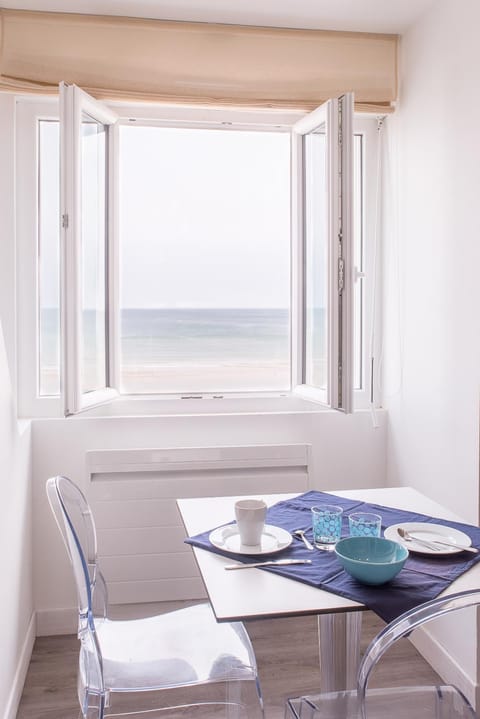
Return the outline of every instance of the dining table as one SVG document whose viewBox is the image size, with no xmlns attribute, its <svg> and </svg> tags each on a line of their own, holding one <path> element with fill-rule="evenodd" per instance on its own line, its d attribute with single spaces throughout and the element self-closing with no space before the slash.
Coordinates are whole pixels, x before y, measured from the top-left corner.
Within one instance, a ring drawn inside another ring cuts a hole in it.
<svg viewBox="0 0 480 719">
<path fill-rule="evenodd" d="M 247 621 L 261 619 L 316 615 L 318 619 L 318 633 L 320 668 L 320 691 L 324 692 L 355 688 L 359 660 L 362 614 L 368 608 L 365 604 L 302 582 L 261 569 L 251 568 L 240 571 L 226 571 L 225 567 L 232 564 L 232 558 L 193 545 L 192 549 L 213 611 L 218 622 Z M 330 492 L 337 496 L 383 506 L 420 513 L 453 522 L 463 522 L 461 518 L 450 510 L 411 487 L 383 487 L 376 488 L 337 490 Z M 177 505 L 188 537 L 192 537 L 234 521 L 234 504 L 241 496 L 177 498 Z M 441 594 L 448 594 L 480 586 L 480 563 L 477 563 L 454 580 Z M 250 498 L 263 499 L 269 507 L 298 496 L 298 494 L 247 495 Z"/>
</svg>

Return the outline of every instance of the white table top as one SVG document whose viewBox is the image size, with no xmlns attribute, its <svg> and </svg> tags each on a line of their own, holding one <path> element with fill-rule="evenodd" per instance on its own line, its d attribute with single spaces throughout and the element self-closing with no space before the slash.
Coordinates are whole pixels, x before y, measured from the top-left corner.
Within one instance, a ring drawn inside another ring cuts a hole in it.
<svg viewBox="0 0 480 719">
<path fill-rule="evenodd" d="M 231 572 L 224 571 L 224 566 L 233 560 L 199 548 L 192 548 L 212 606 L 218 621 L 227 621 L 292 616 L 306 614 L 319 614 L 363 610 L 365 606 L 334 594 L 266 571 L 254 569 Z M 337 491 L 331 492 L 337 495 L 417 512 L 454 521 L 464 521 L 449 510 L 409 487 Z M 188 536 L 192 536 L 233 520 L 233 504 L 238 497 L 180 498 L 177 502 Z M 480 586 L 480 562 L 456 580 L 443 594 L 448 594 Z M 296 494 L 279 494 L 275 495 L 260 495 L 269 506 L 281 500 L 296 496 Z"/>
</svg>

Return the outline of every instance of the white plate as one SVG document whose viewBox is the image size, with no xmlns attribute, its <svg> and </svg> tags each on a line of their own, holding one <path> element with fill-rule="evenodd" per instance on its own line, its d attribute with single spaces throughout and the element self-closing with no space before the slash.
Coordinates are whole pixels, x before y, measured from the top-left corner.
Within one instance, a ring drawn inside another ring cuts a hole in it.
<svg viewBox="0 0 480 719">
<path fill-rule="evenodd" d="M 406 522 L 389 526 L 384 532 L 385 538 L 396 541 L 404 546 L 414 553 L 418 553 L 438 556 L 454 554 L 461 552 L 462 548 L 448 547 L 441 545 L 437 545 L 438 550 L 428 548 L 419 543 L 417 544 L 413 541 L 406 541 L 398 534 L 397 529 L 401 527 L 418 538 L 427 541 L 433 541 L 436 539 L 459 545 L 467 546 L 471 546 L 471 539 L 464 533 L 448 526 L 417 522 Z"/>
<path fill-rule="evenodd" d="M 292 541 L 292 537 L 289 532 L 281 528 L 271 525 L 265 525 L 260 544 L 253 546 L 241 545 L 238 528 L 236 524 L 231 524 L 216 529 L 211 532 L 209 536 L 210 541 L 215 547 L 232 553 L 250 555 L 259 555 L 276 553 L 284 549 L 290 545 Z"/>
</svg>

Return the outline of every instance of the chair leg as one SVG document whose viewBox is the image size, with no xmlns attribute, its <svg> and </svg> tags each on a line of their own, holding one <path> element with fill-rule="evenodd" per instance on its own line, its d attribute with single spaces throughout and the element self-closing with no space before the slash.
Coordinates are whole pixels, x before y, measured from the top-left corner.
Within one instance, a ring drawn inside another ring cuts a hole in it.
<svg viewBox="0 0 480 719">
<path fill-rule="evenodd" d="M 258 678 L 253 681 L 239 681 L 227 682 L 225 691 L 226 693 L 226 714 L 229 719 L 265 719 L 263 698 L 260 685 Z"/>
<path fill-rule="evenodd" d="M 87 704 L 86 711 L 83 712 L 83 719 L 104 719 L 105 707 L 105 697 L 102 695 L 88 695 L 87 700 Z"/>
<path fill-rule="evenodd" d="M 228 682 L 226 686 L 226 694 L 225 699 L 226 703 L 225 712 L 227 719 L 243 719 L 240 706 L 241 698 L 241 692 L 240 692 L 236 682 Z"/>
</svg>

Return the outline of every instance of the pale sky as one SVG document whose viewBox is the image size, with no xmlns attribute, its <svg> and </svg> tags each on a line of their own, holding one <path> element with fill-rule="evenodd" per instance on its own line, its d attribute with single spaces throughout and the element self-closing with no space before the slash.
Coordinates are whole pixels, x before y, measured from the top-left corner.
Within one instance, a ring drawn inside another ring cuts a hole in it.
<svg viewBox="0 0 480 719">
<path fill-rule="evenodd" d="M 122 305 L 129 307 L 289 307 L 290 226 L 290 143 L 288 134 L 197 129 L 143 128 L 126 126 L 121 128 L 121 171 L 120 214 L 122 261 Z"/>
<path fill-rule="evenodd" d="M 288 133 L 161 128 L 122 126 L 120 132 L 120 188 L 121 306 L 126 307 L 243 307 L 248 308 L 289 307 L 290 295 L 290 143 Z M 42 123 L 40 221 L 40 267 L 42 306 L 58 306 L 58 262 L 59 186 L 58 123 Z"/>
</svg>

